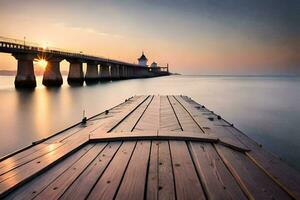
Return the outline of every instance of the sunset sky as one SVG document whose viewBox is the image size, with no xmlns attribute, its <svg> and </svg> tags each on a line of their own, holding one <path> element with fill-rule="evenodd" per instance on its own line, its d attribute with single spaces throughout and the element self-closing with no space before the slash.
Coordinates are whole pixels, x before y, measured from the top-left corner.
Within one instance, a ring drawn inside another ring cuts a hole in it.
<svg viewBox="0 0 300 200">
<path fill-rule="evenodd" d="M 172 71 L 187 74 L 300 74 L 300 0 L 180 0 L 84 0 L 0 0 L 0 36 L 21 39 L 26 35 L 26 40 L 40 43 L 49 46 L 53 46 L 131 62 L 135 62 L 143 50 L 150 61 L 156 61 L 162 66 L 169 62 Z M 16 69 L 16 60 L 10 55 L 0 54 L 0 69 Z M 65 60 L 62 64 L 62 70 L 68 69 L 68 64 Z"/>
</svg>

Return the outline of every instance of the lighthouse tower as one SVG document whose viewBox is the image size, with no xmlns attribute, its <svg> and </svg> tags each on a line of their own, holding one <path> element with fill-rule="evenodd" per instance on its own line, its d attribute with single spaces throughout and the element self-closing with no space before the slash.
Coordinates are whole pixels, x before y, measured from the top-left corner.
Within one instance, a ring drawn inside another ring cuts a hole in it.
<svg viewBox="0 0 300 200">
<path fill-rule="evenodd" d="M 147 66 L 147 62 L 148 60 L 144 54 L 144 52 L 142 52 L 142 54 L 140 58 L 138 58 L 138 64 L 143 66 Z"/>
</svg>

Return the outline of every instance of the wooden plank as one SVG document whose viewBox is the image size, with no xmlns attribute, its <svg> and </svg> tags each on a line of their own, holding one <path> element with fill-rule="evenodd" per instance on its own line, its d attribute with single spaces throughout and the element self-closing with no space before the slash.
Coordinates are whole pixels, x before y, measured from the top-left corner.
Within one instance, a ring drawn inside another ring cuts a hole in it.
<svg viewBox="0 0 300 200">
<path fill-rule="evenodd" d="M 92 142 L 107 141 L 114 141 L 129 140 L 133 140 L 147 138 L 155 138 L 157 135 L 157 131 L 137 131 L 133 132 L 113 132 L 107 133 L 99 137 L 99 134 L 94 135 L 93 133 L 90 137 L 90 141 Z"/>
<path fill-rule="evenodd" d="M 214 126 L 214 123 L 208 119 L 209 116 L 207 115 L 211 115 L 211 111 L 209 111 L 205 109 L 205 112 L 203 112 L 199 109 L 198 108 L 202 106 L 200 104 L 194 105 L 196 104 L 191 103 L 190 99 L 185 98 L 185 96 L 175 96 L 176 100 L 186 109 L 196 122 L 202 129 L 205 133 L 205 129 L 204 131 L 203 127 L 209 127 Z"/>
<path fill-rule="evenodd" d="M 183 131 L 190 131 L 199 132 L 199 134 L 202 134 L 202 130 L 200 129 L 198 125 L 190 115 L 181 104 L 178 103 L 176 99 L 172 96 L 168 96 L 168 98 L 172 107 L 173 107 L 175 114 L 177 117 L 181 126 Z"/>
<path fill-rule="evenodd" d="M 171 160 L 169 144 L 168 141 L 162 141 L 160 142 L 159 143 L 159 159 L 158 164 L 159 162 L 158 171 L 158 188 L 159 186 L 158 195 L 158 199 L 176 199 L 175 189 L 173 173 L 173 169 Z"/>
<path fill-rule="evenodd" d="M 137 143 L 131 159 L 125 172 L 124 177 L 120 185 L 118 192 L 116 196 L 116 199 L 143 199 L 144 197 L 146 183 L 147 173 L 147 169 L 149 160 L 151 143 L 150 141 L 138 141 Z"/>
<path fill-rule="evenodd" d="M 176 194 L 177 199 L 205 199 L 204 191 L 203 190 L 201 186 L 201 184 L 196 172 L 195 167 L 191 158 L 189 151 L 187 147 L 186 142 L 180 141 L 169 141 L 173 168 L 175 182 L 175 186 Z"/>
<path fill-rule="evenodd" d="M 20 166 L 25 164 L 42 156 L 46 154 L 50 153 L 64 144 L 60 143 L 56 143 L 58 144 L 52 144 L 44 145 L 44 147 L 36 151 L 31 153 L 31 154 L 21 158 L 14 161 L 11 158 L 9 163 L 5 163 L 6 165 L 0 168 L 0 175 L 2 175 Z"/>
<path fill-rule="evenodd" d="M 240 140 L 235 137 L 235 136 L 228 132 L 229 131 L 225 128 L 227 127 L 220 127 L 216 126 L 209 129 L 204 131 L 207 131 L 205 132 L 213 136 L 218 138 L 223 145 L 224 143 L 224 145 L 232 148 L 236 147 L 236 150 L 243 149 L 247 151 L 252 150 L 247 147 L 247 146 L 240 142 Z"/>
<path fill-rule="evenodd" d="M 218 143 L 219 139 L 216 137 L 212 136 L 208 134 L 199 134 L 194 132 L 182 131 L 157 131 L 159 132 L 153 131 L 136 131 L 132 132 L 121 132 L 117 133 L 113 132 L 112 133 L 108 133 L 101 137 L 98 137 L 98 135 L 91 135 L 90 138 L 90 142 L 94 142 L 121 141 L 146 140 L 173 140 L 192 141 L 209 142 L 214 143 Z M 236 147 L 238 150 L 243 151 L 247 151 L 247 149 L 244 149 Z"/>
<path fill-rule="evenodd" d="M 99 154 L 105 147 L 108 143 L 102 143 L 98 144 L 94 144 L 96 145 L 93 147 L 82 157 L 72 166 L 68 169 L 62 174 L 46 188 L 39 194 L 37 196 L 35 199 L 42 199 L 40 200 L 49 199 L 58 199 L 66 190 L 76 179 L 86 168 Z"/>
<path fill-rule="evenodd" d="M 180 131 L 181 129 L 172 107 L 168 100 L 167 96 L 160 96 L 160 126 L 159 130 L 168 131 Z"/>
<path fill-rule="evenodd" d="M 218 153 L 227 167 L 231 172 L 243 190 L 250 198 L 255 199 L 291 199 L 291 197 L 283 190 L 268 176 L 259 168 L 244 154 L 230 149 L 224 146 L 216 144 L 215 146 Z"/>
<path fill-rule="evenodd" d="M 124 142 L 121 146 L 111 162 L 90 193 L 87 199 L 92 199 L 90 200 L 99 199 L 113 199 L 121 182 L 124 173 L 136 144 L 136 142 Z"/>
<path fill-rule="evenodd" d="M 8 165 L 28 156 L 29 156 L 37 151 L 39 151 L 39 150 L 48 146 L 48 144 L 39 144 L 35 145 L 16 154 L 9 157 L 8 157 L 0 162 L 0 168 L 2 168 Z"/>
<path fill-rule="evenodd" d="M 85 199 L 90 191 L 102 174 L 118 150 L 121 144 L 121 142 L 113 142 L 108 144 L 105 148 L 97 157 L 72 184 L 67 190 L 60 198 L 61 199 Z"/>
<path fill-rule="evenodd" d="M 116 127 L 120 124 L 132 113 L 147 100 L 151 96 L 142 96 L 141 98 L 136 101 L 135 101 L 127 106 L 124 112 L 123 112 L 119 114 L 112 120 L 108 123 L 106 125 L 108 133 L 109 132 L 113 131 Z"/>
<path fill-rule="evenodd" d="M 159 112 L 160 114 L 160 96 L 154 96 L 151 102 L 147 107 L 145 111 L 138 122 L 137 123 L 133 130 L 133 131 L 136 130 L 157 130 L 159 129 L 160 119 Z"/>
<path fill-rule="evenodd" d="M 208 199 L 247 199 L 240 187 L 226 167 L 212 145 L 212 144 L 197 142 L 190 142 L 189 145 L 191 150 L 191 154 L 195 163 L 196 168 L 199 176 L 200 176 L 202 184 L 206 192 Z"/>
<path fill-rule="evenodd" d="M 0 197 L 4 195 L 15 188 L 16 187 L 29 180 L 30 180 L 38 175 L 61 160 L 75 151 L 83 145 L 87 143 L 88 139 L 87 137 L 83 137 L 78 140 L 68 143 L 63 146 L 62 147 L 55 150 L 50 154 L 47 154 L 39 158 L 17 168 L 1 176 L 0 177 Z"/>
<path fill-rule="evenodd" d="M 208 134 L 199 134 L 199 132 L 183 131 L 159 131 L 158 133 L 158 137 L 165 138 L 165 139 L 182 140 L 186 140 L 208 142 L 212 142 L 214 143 L 219 142 L 219 139 L 216 137 L 212 135 Z"/>
<path fill-rule="evenodd" d="M 130 131 L 134 128 L 136 124 L 140 119 L 149 105 L 152 101 L 153 100 L 153 96 L 151 96 L 145 101 L 133 112 L 120 123 L 112 132 L 119 132 L 126 131 Z"/>
<path fill-rule="evenodd" d="M 88 144 L 64 160 L 60 162 L 45 172 L 29 182 L 19 188 L 15 190 L 7 196 L 4 198 L 9 199 L 32 199 L 38 194 L 42 191 L 52 182 L 66 170 L 70 167 L 88 151 L 95 145 L 93 144 Z"/>
<path fill-rule="evenodd" d="M 151 145 L 151 149 L 149 165 L 147 179 L 147 184 L 146 199 L 153 200 L 159 199 L 158 198 L 158 149 L 159 141 L 152 141 Z"/>
</svg>

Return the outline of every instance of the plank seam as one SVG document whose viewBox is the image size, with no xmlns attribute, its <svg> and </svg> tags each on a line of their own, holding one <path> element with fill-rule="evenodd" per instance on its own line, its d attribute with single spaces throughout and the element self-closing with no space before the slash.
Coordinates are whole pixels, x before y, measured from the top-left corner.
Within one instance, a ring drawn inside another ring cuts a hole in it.
<svg viewBox="0 0 300 200">
<path fill-rule="evenodd" d="M 191 142 L 187 142 L 187 144 L 188 150 L 194 166 L 196 172 L 200 183 L 203 189 L 204 193 L 206 199 L 211 199 L 208 191 L 207 184 L 206 184 L 202 174 L 201 175 L 201 171 L 198 171 L 197 167 L 195 163 L 195 153 L 191 144 Z"/>
<path fill-rule="evenodd" d="M 293 199 L 298 199 L 295 197 L 297 196 L 292 193 L 294 192 L 292 192 L 278 180 L 261 165 L 260 165 L 258 161 L 256 161 L 256 159 L 246 152 L 246 154 L 247 158 L 251 161 L 267 175 L 270 179 L 284 191 Z"/>
<path fill-rule="evenodd" d="M 167 96 L 168 101 L 172 108 L 174 114 L 177 120 L 178 124 L 180 127 L 183 132 L 183 129 L 178 117 L 173 106 L 170 101 L 169 96 Z"/>
<path fill-rule="evenodd" d="M 118 121 L 116 125 L 115 125 L 110 129 L 106 132 L 108 133 L 112 131 L 114 130 L 112 129 L 114 129 L 120 124 L 129 116 L 141 105 L 149 98 L 149 94 L 144 100 L 135 107 L 134 108 L 133 110 L 132 110 L 125 116 L 119 121 Z"/>
<path fill-rule="evenodd" d="M 150 148 L 147 162 L 147 166 L 146 173 L 147 171 L 146 175 L 144 189 L 144 199 L 146 199 L 147 195 L 148 180 L 149 176 L 150 160 L 150 158 L 152 147 L 153 142 L 151 140 L 150 142 Z"/>
<path fill-rule="evenodd" d="M 138 119 L 134 125 L 131 130 L 131 132 L 135 129 L 136 125 L 137 125 L 144 114 L 148 108 L 154 98 L 154 97 L 153 95 L 150 101 L 147 105 L 146 107 Z"/>
<path fill-rule="evenodd" d="M 174 179 L 173 184 L 175 196 L 175 199 L 177 199 L 176 183 L 176 180 L 174 172 L 174 166 L 173 162 L 172 153 L 170 146 L 170 141 L 168 141 L 167 140 L 170 154 L 170 160 L 171 164 L 172 168 L 171 166 L 172 169 L 173 181 Z"/>
<path fill-rule="evenodd" d="M 185 106 L 183 106 L 183 104 L 174 96 L 173 96 L 176 101 L 181 105 L 190 116 L 196 124 L 204 134 L 205 134 L 204 130 L 202 128 L 199 123 L 195 120 L 191 113 L 189 112 Z"/>
<path fill-rule="evenodd" d="M 134 147 L 132 151 L 129 159 L 124 170 L 124 173 L 123 173 L 117 188 L 114 195 L 113 199 L 116 199 L 116 197 L 118 193 L 120 188 L 125 175 L 129 164 L 131 160 L 137 145 L 137 143 L 136 141 Z"/>
</svg>

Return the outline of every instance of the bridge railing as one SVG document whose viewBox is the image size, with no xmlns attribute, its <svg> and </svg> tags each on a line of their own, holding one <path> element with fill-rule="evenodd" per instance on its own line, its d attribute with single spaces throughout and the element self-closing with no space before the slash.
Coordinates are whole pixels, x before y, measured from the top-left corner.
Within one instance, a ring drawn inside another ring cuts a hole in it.
<svg viewBox="0 0 300 200">
<path fill-rule="evenodd" d="M 24 40 L 22 40 L 10 38 L 0 36 L 0 47 L 11 48 L 16 49 L 14 48 L 21 49 L 32 50 L 40 52 L 57 54 L 61 55 L 65 55 L 70 57 L 74 57 L 91 60 L 99 60 L 103 61 L 112 62 L 116 64 L 124 64 L 134 66 L 140 66 L 140 65 L 117 60 L 111 59 L 96 55 L 84 54 L 82 52 L 78 52 L 70 50 L 59 48 L 47 46 L 47 47 L 43 45 L 37 43 Z"/>
</svg>

